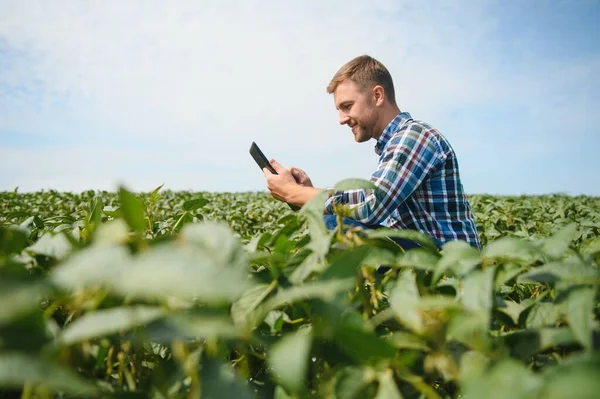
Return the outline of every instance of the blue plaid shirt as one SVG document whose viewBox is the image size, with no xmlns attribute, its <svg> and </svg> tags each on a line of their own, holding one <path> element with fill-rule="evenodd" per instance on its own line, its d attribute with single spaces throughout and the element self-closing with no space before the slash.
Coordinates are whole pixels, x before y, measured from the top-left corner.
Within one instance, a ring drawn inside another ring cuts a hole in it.
<svg viewBox="0 0 600 399">
<path fill-rule="evenodd" d="M 473 215 L 462 187 L 456 155 L 449 143 L 438 130 L 423 122 L 413 120 L 409 113 L 401 112 L 387 125 L 375 146 L 375 152 L 380 156 L 377 170 L 372 175 L 370 179 L 378 189 L 360 189 L 335 192 L 325 203 L 325 212 L 333 213 L 332 204 L 342 204 L 349 205 L 352 219 L 367 225 L 381 225 L 392 228 L 411 229 L 426 233 L 443 243 L 455 240 L 464 240 L 476 248 L 481 249 Z"/>
</svg>

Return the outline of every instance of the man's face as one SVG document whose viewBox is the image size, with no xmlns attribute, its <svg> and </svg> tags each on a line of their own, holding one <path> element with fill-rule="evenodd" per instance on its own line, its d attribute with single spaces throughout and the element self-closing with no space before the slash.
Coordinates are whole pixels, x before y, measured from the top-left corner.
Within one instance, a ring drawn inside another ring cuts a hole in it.
<svg viewBox="0 0 600 399">
<path fill-rule="evenodd" d="M 377 124 L 379 117 L 379 112 L 375 105 L 372 91 L 368 90 L 361 90 L 360 87 L 351 81 L 344 81 L 338 85 L 334 93 L 334 101 L 339 113 L 339 121 L 342 125 L 346 124 L 350 127 L 354 136 L 356 142 L 364 142 L 378 136 L 382 132 L 377 132 Z"/>
</svg>

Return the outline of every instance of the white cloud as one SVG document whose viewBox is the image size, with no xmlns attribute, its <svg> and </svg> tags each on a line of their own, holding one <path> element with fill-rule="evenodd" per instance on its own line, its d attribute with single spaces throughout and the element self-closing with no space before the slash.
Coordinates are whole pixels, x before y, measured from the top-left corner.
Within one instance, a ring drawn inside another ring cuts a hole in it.
<svg viewBox="0 0 600 399">
<path fill-rule="evenodd" d="M 160 178 L 144 177 L 142 172 L 125 169 L 73 167 L 68 148 L 38 148 L 35 155 L 44 160 L 53 159 L 59 179 L 45 180 L 50 172 L 22 166 L 12 175 L 33 187 L 49 180 L 59 189 L 80 190 L 127 178 L 138 189 L 153 189 L 159 179 L 169 186 L 219 190 L 264 189 L 262 177 L 246 152 L 251 141 L 257 141 L 268 155 L 305 168 L 322 186 L 352 175 L 366 178 L 376 163 L 371 144 L 356 146 L 347 128 L 337 127 L 337 116 L 330 96 L 324 92 L 329 79 L 344 62 L 359 54 L 368 53 L 383 61 L 392 72 L 400 105 L 423 120 L 439 118 L 446 108 L 479 103 L 511 97 L 505 82 L 496 82 L 478 53 L 486 47 L 485 37 L 498 23 L 486 10 L 486 3 L 431 2 L 383 1 L 372 3 L 361 1 L 176 1 L 96 1 L 26 2 L 15 0 L 0 3 L 0 47 L 8 48 L 8 57 L 0 55 L 0 131 L 33 133 L 75 141 L 81 153 L 96 154 L 96 147 L 109 148 L 123 166 L 132 152 L 118 148 L 140 142 L 135 158 L 138 168 L 145 164 Z M 448 133 L 450 139 L 469 145 L 468 132 Z M 205 176 L 199 179 L 190 168 L 205 165 Z M 0 167 L 11 168 L 5 151 Z M 166 166 L 162 173 L 152 160 Z"/>
</svg>

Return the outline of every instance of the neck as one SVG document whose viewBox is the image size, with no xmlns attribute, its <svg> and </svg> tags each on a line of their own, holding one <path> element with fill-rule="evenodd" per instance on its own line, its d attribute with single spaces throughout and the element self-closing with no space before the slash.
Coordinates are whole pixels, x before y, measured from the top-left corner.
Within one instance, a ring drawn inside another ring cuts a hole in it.
<svg viewBox="0 0 600 399">
<path fill-rule="evenodd" d="M 372 137 L 378 140 L 381 135 L 388 124 L 397 116 L 400 111 L 399 106 L 395 105 L 388 104 L 387 106 L 383 108 L 380 117 L 380 122 L 377 127 L 376 131 L 376 135 Z"/>
</svg>

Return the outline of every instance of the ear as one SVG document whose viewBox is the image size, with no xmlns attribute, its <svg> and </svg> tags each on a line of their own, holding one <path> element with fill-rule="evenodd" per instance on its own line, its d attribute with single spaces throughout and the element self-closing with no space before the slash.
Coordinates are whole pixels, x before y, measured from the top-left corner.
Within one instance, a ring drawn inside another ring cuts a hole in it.
<svg viewBox="0 0 600 399">
<path fill-rule="evenodd" d="M 376 106 L 380 106 L 383 105 L 385 98 L 385 92 L 382 86 L 378 85 L 377 85 L 372 88 L 373 97 Z"/>
</svg>

